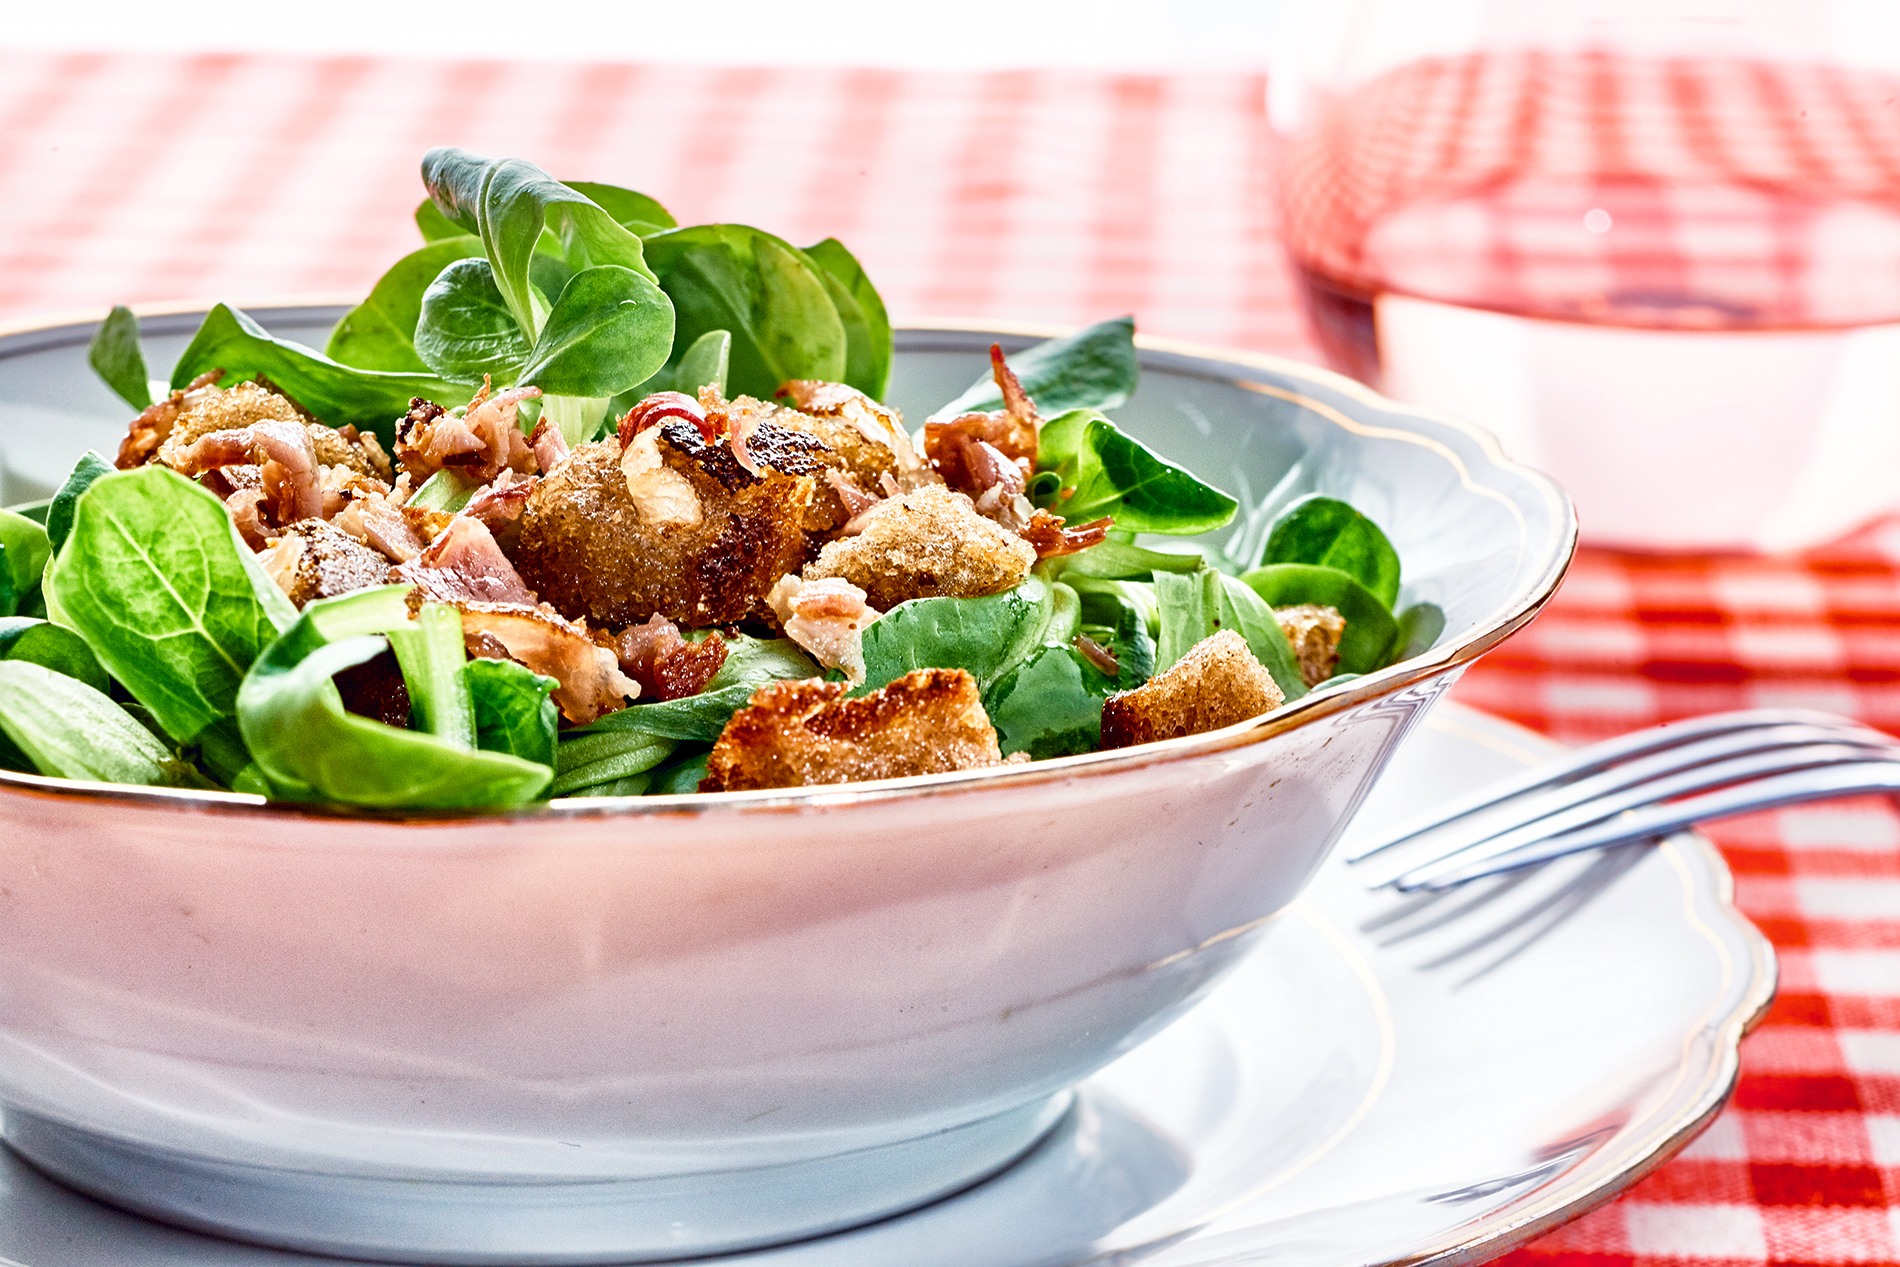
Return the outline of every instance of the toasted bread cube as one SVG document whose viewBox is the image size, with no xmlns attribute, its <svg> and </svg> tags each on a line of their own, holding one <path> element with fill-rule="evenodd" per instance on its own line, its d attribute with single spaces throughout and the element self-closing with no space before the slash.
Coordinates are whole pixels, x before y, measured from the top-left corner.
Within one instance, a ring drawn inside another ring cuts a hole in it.
<svg viewBox="0 0 1900 1267">
<path fill-rule="evenodd" d="M 1304 604 L 1274 609 L 1274 615 L 1286 634 L 1298 660 L 1303 680 L 1308 687 L 1315 686 L 1333 676 L 1339 659 L 1339 647 L 1346 623 L 1340 612 L 1335 607 Z"/>
<path fill-rule="evenodd" d="M 1219 729 L 1267 712 L 1284 702 L 1284 696 L 1265 668 L 1257 661 L 1243 638 L 1233 630 L 1222 630 L 1197 643 L 1178 663 L 1140 687 L 1108 697 L 1102 713 L 1102 748 L 1116 748 Z"/>
<path fill-rule="evenodd" d="M 791 434 L 762 425 L 754 440 L 762 460 L 756 477 L 742 468 L 724 444 L 708 444 L 691 424 L 672 420 L 637 437 L 629 455 L 615 438 L 580 446 L 536 484 L 521 518 L 513 560 L 528 585 L 563 615 L 610 628 L 643 622 L 657 612 L 684 630 L 773 619 L 765 597 L 779 577 L 799 566 L 807 554 L 802 522 L 814 493 L 812 474 L 793 474 L 762 459 Z M 645 466 L 625 460 L 645 455 Z"/>
<path fill-rule="evenodd" d="M 362 544 L 329 523 L 318 518 L 292 522 L 277 541 L 260 556 L 267 572 L 299 609 L 310 602 L 385 583 L 389 579 L 390 563 L 384 555 Z"/>
<path fill-rule="evenodd" d="M 815 679 L 767 684 L 729 720 L 708 758 L 708 772 L 700 791 L 725 791 L 829 784 L 944 772 L 998 765 L 1002 760 L 996 733 L 983 709 L 976 682 L 966 670 L 918 669 L 878 690 L 857 698 L 844 698 L 848 686 Z"/>
<path fill-rule="evenodd" d="M 869 604 L 882 612 L 912 598 L 939 596 L 976 597 L 1004 592 L 1020 583 L 1036 560 L 1035 548 L 1021 537 L 977 513 L 969 498 L 942 485 L 928 485 L 886 500 L 867 513 L 863 533 L 829 542 L 803 573 L 807 581 L 839 576 L 866 591 Z"/>
</svg>

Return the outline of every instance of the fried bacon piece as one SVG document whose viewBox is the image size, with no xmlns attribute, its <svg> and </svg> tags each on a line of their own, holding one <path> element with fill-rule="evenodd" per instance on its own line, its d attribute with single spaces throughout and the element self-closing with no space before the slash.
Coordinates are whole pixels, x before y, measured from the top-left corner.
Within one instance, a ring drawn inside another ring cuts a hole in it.
<svg viewBox="0 0 1900 1267">
<path fill-rule="evenodd" d="M 165 400 L 153 403 L 131 421 L 114 463 L 118 469 L 127 470 L 149 463 L 170 435 L 178 418 L 216 391 L 215 384 L 224 377 L 225 370 L 214 369 L 196 377 L 186 388 L 172 391 Z"/>
<path fill-rule="evenodd" d="M 930 485 L 883 501 L 865 513 L 861 533 L 829 542 L 803 573 L 806 580 L 841 577 L 864 591 L 871 606 L 882 612 L 912 598 L 934 596 L 973 597 L 999 593 L 1020 583 L 1036 559 L 1036 550 L 1019 536 L 978 514 L 967 497 L 942 485 Z"/>
<path fill-rule="evenodd" d="M 659 613 L 685 629 L 772 620 L 765 596 L 778 577 L 802 564 L 807 550 L 803 521 L 814 494 L 818 464 L 801 446 L 811 439 L 762 421 L 749 446 L 762 471 L 757 477 L 744 470 L 724 443 L 708 442 L 693 421 L 672 416 L 629 437 L 624 449 L 618 438 L 581 446 L 558 469 L 543 476 L 530 495 L 513 556 L 527 582 L 560 612 L 601 626 L 624 627 Z"/>
<path fill-rule="evenodd" d="M 544 417 L 537 421 L 529 440 L 529 445 L 534 455 L 539 471 L 550 471 L 569 455 L 570 449 L 563 433 L 551 419 Z"/>
<path fill-rule="evenodd" d="M 459 513 L 478 520 L 487 526 L 505 550 L 512 545 L 519 529 L 519 522 L 539 477 L 533 476 L 518 479 L 511 470 L 503 470 L 493 482 L 476 492 Z"/>
<path fill-rule="evenodd" d="M 866 591 L 838 577 L 805 582 L 788 574 L 775 583 L 767 598 L 786 635 L 827 668 L 843 668 L 852 686 L 864 682 L 865 666 L 861 633 L 882 614 L 866 605 Z"/>
<path fill-rule="evenodd" d="M 996 733 L 984 711 L 974 679 L 965 670 L 919 669 L 879 690 L 858 698 L 845 698 L 846 684 L 813 680 L 769 683 L 730 719 L 708 758 L 708 774 L 699 786 L 702 792 L 818 785 L 936 773 L 998 765 L 1002 761 Z"/>
<path fill-rule="evenodd" d="M 1138 688 L 1112 695 L 1103 704 L 1101 746 L 1108 749 L 1211 731 L 1243 721 L 1279 706 L 1285 698 L 1267 671 L 1253 656 L 1244 639 L 1232 630 L 1222 630 L 1196 644 L 1179 662 Z"/>
<path fill-rule="evenodd" d="M 362 543 L 378 551 L 392 563 L 406 563 L 416 558 L 425 549 L 425 543 L 408 521 L 402 506 L 398 504 L 393 492 L 387 496 L 366 496 L 352 499 L 332 520 L 337 527 Z"/>
<path fill-rule="evenodd" d="M 420 398 L 412 399 L 410 410 L 397 424 L 396 458 L 418 483 L 446 466 L 454 466 L 483 485 L 492 482 L 504 468 L 525 475 L 536 473 L 536 458 L 516 420 L 520 403 L 541 396 L 539 387 L 515 387 L 491 396 L 488 375 L 464 411 L 459 414 Z"/>
<path fill-rule="evenodd" d="M 642 624 L 630 626 L 613 642 L 622 672 L 640 684 L 642 699 L 667 700 L 685 698 L 701 693 L 723 665 L 728 653 L 725 640 L 715 633 L 696 643 L 682 637 L 676 625 L 657 614 Z"/>
<path fill-rule="evenodd" d="M 269 575 L 299 609 L 313 601 L 385 583 L 389 569 L 388 559 L 321 519 L 306 519 L 289 525 L 275 543 L 263 551 L 259 558 Z"/>
<path fill-rule="evenodd" d="M 794 379 L 780 385 L 777 395 L 794 405 L 771 416 L 782 425 L 805 431 L 821 440 L 829 452 L 826 488 L 821 490 L 808 528 L 821 537 L 838 532 L 865 508 L 853 501 L 874 500 L 884 491 L 907 491 L 938 480 L 916 452 L 899 413 L 845 384 Z"/>
<path fill-rule="evenodd" d="M 1034 473 L 1041 420 L 1034 405 L 1007 364 L 998 344 L 990 348 L 993 375 L 1004 400 L 1003 410 L 966 413 L 946 421 L 930 420 L 925 427 L 925 454 L 946 483 L 969 496 L 979 512 L 1012 529 L 1020 530 L 1032 519 L 1032 509 L 1024 494 L 1028 479 Z"/>
<path fill-rule="evenodd" d="M 479 658 L 497 658 L 497 647 L 509 658 L 559 683 L 550 696 L 565 717 L 574 724 L 586 724 L 607 713 L 616 711 L 641 694 L 641 686 L 621 672 L 615 652 L 594 642 L 583 626 L 566 620 L 548 610 L 518 604 L 460 601 L 465 640 L 470 654 Z"/>
<path fill-rule="evenodd" d="M 258 505 L 267 512 L 269 521 L 281 526 L 303 519 L 321 518 L 324 509 L 320 470 L 308 426 L 301 421 L 271 419 L 232 429 L 206 432 L 193 440 L 188 448 L 172 457 L 171 466 L 191 477 L 222 466 L 254 465 L 259 468 L 262 498 Z"/>
<path fill-rule="evenodd" d="M 425 599 L 451 603 L 475 602 L 522 605 L 532 609 L 539 600 L 500 548 L 487 526 L 477 519 L 457 514 L 416 557 L 389 571 L 390 579 L 413 584 Z"/>
<path fill-rule="evenodd" d="M 1347 623 L 1335 607 L 1304 604 L 1274 609 L 1274 615 L 1286 634 L 1297 656 L 1303 680 L 1309 688 L 1331 678 L 1339 661 L 1339 646 Z"/>
<path fill-rule="evenodd" d="M 1068 527 L 1065 521 L 1043 509 L 1037 509 L 1019 530 L 1021 536 L 1033 546 L 1039 559 L 1077 553 L 1106 540 L 1113 520 L 1105 517 L 1074 528 Z"/>
</svg>

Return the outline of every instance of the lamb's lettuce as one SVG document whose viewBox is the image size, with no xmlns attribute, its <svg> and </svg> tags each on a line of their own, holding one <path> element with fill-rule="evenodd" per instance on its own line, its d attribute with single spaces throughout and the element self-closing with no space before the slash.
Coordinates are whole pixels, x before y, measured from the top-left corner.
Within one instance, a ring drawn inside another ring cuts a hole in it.
<svg viewBox="0 0 1900 1267">
<path fill-rule="evenodd" d="M 177 363 L 171 381 L 174 389 L 185 387 L 197 376 L 213 369 L 225 370 L 224 386 L 261 374 L 318 418 L 334 426 L 350 424 L 375 432 L 386 448 L 394 443 L 394 421 L 405 414 L 412 398 L 418 397 L 449 405 L 466 402 L 467 389 L 434 374 L 363 369 L 345 365 L 301 345 L 273 337 L 247 315 L 222 303 L 210 311 Z"/>
<path fill-rule="evenodd" d="M 138 319 L 127 306 L 119 305 L 112 308 L 89 345 L 88 362 L 102 380 L 134 409 L 142 411 L 153 403 L 149 377 L 143 353 Z"/>
<path fill-rule="evenodd" d="M 0 617 L 18 615 L 43 615 L 45 611 L 41 591 L 42 576 L 51 551 L 48 533 L 42 525 L 12 511 L 0 510 Z"/>
<path fill-rule="evenodd" d="M 555 679 L 538 674 L 513 660 L 472 659 L 464 666 L 463 675 L 473 705 L 477 747 L 487 751 L 506 753 L 550 767 L 554 766 L 559 715 L 550 693 L 559 685 Z"/>
<path fill-rule="evenodd" d="M 1303 564 L 1277 564 L 1250 570 L 1239 579 L 1270 606 L 1276 608 L 1309 604 L 1336 608 L 1347 624 L 1339 646 L 1338 673 L 1365 674 L 1391 663 L 1393 652 L 1398 648 L 1399 626 L 1387 605 L 1351 575 L 1333 568 Z"/>
<path fill-rule="evenodd" d="M 1033 501 L 1075 524 L 1109 516 L 1120 530 L 1181 535 L 1201 534 L 1227 525 L 1238 507 L 1235 499 L 1161 457 L 1126 434 L 1098 412 L 1082 408 L 1049 420 L 1040 431 L 1036 482 L 1030 487 Z"/>
<path fill-rule="evenodd" d="M 440 373 L 417 352 L 416 335 L 426 292 L 445 271 L 460 260 L 482 257 L 481 240 L 451 225 L 452 235 L 432 242 L 400 259 L 377 282 L 365 300 L 346 314 L 332 331 L 324 353 L 336 362 L 358 368 L 383 371 Z"/>
<path fill-rule="evenodd" d="M 102 693 L 109 691 L 109 679 L 88 644 L 74 631 L 43 619 L 17 616 L 0 619 L 0 660 L 17 660 L 30 662 L 79 681 Z"/>
<path fill-rule="evenodd" d="M 298 619 L 295 611 L 239 537 L 222 503 L 211 493 L 163 466 L 149 466 L 100 478 L 76 501 L 71 531 L 45 574 L 46 591 L 57 618 L 84 638 L 102 664 L 179 744 L 200 745 L 213 776 L 228 783 L 248 762 L 234 725 L 238 692 L 246 672 L 261 652 Z"/>
<path fill-rule="evenodd" d="M 333 679 L 337 673 L 378 656 L 390 645 L 386 635 L 409 629 L 406 587 L 388 586 L 317 602 L 261 653 L 242 683 L 236 705 L 242 735 L 277 795 L 289 799 L 319 799 L 371 807 L 502 808 L 526 803 L 543 793 L 554 773 L 547 765 L 505 753 L 472 749 L 431 734 L 400 729 L 346 712 Z"/>
<path fill-rule="evenodd" d="M 0 659 L 0 728 L 16 750 L 40 773 L 56 777 L 125 784 L 204 786 L 204 780 L 100 689 L 27 659 Z"/>
<path fill-rule="evenodd" d="M 734 712 L 745 706 L 754 692 L 771 681 L 808 679 L 819 676 L 823 670 L 789 639 L 761 639 L 741 634 L 726 637 L 728 655 L 720 670 L 699 694 L 681 699 L 640 703 L 608 714 L 588 726 L 570 732 L 571 737 L 591 733 L 626 732 L 671 739 L 710 742 L 717 738 Z"/>
<path fill-rule="evenodd" d="M 486 258 L 459 258 L 445 265 L 420 296 L 417 321 L 412 327 L 414 352 L 430 371 L 456 383 L 474 385 L 490 375 L 496 382 L 513 383 L 534 349 L 532 343 L 514 317 L 497 283 L 492 266 Z"/>
<path fill-rule="evenodd" d="M 1056 610 L 1054 587 L 1033 576 L 1015 588 L 997 595 L 974 598 L 930 597 L 898 604 L 861 634 L 867 674 L 859 693 L 882 687 L 919 668 L 961 668 L 972 674 L 982 692 L 1042 644 Z"/>
<path fill-rule="evenodd" d="M 622 730 L 590 733 L 563 741 L 557 750 L 555 775 L 546 793 L 550 796 L 639 794 L 646 786 L 642 780 L 638 791 L 621 791 L 616 784 L 640 775 L 663 763 L 679 745 L 677 740 L 637 731 Z"/>
<path fill-rule="evenodd" d="M 1101 715 L 1106 697 L 1125 686 L 1116 678 L 1109 678 L 1077 651 L 1068 646 L 1044 645 L 999 680 L 985 698 L 985 706 L 1005 755 L 1024 751 L 1036 760 L 1097 750 L 1100 745 Z"/>
<path fill-rule="evenodd" d="M 669 364 L 676 364 L 702 334 L 721 329 L 731 332 L 729 390 L 769 400 L 781 383 L 795 378 L 847 381 L 848 343 L 846 331 L 820 269 L 786 241 L 744 225 L 714 224 L 667 231 L 646 239 L 646 257 L 673 303 L 676 321 Z"/>
<path fill-rule="evenodd" d="M 44 524 L 50 550 L 56 552 L 64 542 L 71 529 L 76 501 L 99 478 L 114 472 L 114 466 L 95 451 L 88 450 L 81 457 L 50 503 Z"/>
<path fill-rule="evenodd" d="M 1390 610 L 1397 597 L 1402 572 L 1398 555 L 1383 532 L 1371 520 L 1344 501 L 1313 493 L 1289 505 L 1272 523 L 1260 564 L 1309 564 L 1337 569 L 1355 578 Z"/>
<path fill-rule="evenodd" d="M 837 238 L 828 238 L 805 249 L 806 258 L 821 270 L 824 281 L 845 326 L 847 339 L 847 363 L 844 380 L 875 399 L 881 399 L 886 389 L 893 355 L 893 338 L 891 324 L 883 301 L 859 262 Z"/>
<path fill-rule="evenodd" d="M 1139 362 L 1133 340 L 1134 320 L 1130 315 L 1093 324 L 1069 336 L 1048 340 L 1009 357 L 1009 365 L 1045 419 L 1078 409 L 1108 410 L 1126 402 L 1138 386 Z M 1002 406 L 1002 397 L 991 373 L 985 373 L 962 394 L 932 415 L 946 418 L 965 412 L 994 410 Z"/>
</svg>

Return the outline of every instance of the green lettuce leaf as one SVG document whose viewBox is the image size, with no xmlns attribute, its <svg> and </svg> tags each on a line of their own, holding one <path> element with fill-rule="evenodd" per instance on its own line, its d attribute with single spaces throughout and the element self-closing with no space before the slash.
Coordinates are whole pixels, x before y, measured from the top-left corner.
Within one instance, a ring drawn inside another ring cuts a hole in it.
<svg viewBox="0 0 1900 1267">
<path fill-rule="evenodd" d="M 1009 357 L 1009 364 L 1045 419 L 1076 409 L 1108 410 L 1128 401 L 1138 384 L 1139 362 L 1133 340 L 1134 320 L 1130 315 L 1093 324 L 1069 336 L 1046 341 Z M 991 373 L 986 371 L 971 387 L 932 416 L 947 417 L 966 412 L 995 410 L 1002 407 L 1002 398 Z"/>
</svg>

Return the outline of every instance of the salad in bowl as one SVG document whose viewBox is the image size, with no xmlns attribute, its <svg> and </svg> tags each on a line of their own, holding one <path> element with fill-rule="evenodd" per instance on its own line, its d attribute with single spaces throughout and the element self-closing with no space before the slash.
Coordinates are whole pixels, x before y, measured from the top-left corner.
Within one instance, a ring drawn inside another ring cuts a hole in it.
<svg viewBox="0 0 1900 1267">
<path fill-rule="evenodd" d="M 135 316 L 119 308 L 91 346 L 91 362 L 137 411 L 114 455 L 84 455 L 36 524 L 14 514 L 3 523 L 14 586 L 7 658 L 0 661 L 0 763 L 36 774 L 133 784 L 223 788 L 285 800 L 390 809 L 512 808 L 551 797 L 710 793 L 929 775 L 1096 751 L 1220 729 L 1431 646 L 1444 619 L 1429 603 L 1395 612 L 1401 561 L 1380 528 L 1343 501 L 1314 494 L 1288 505 L 1240 555 L 1192 540 L 1231 525 L 1236 498 L 1123 432 L 1108 414 L 1137 387 L 1132 320 L 1111 320 L 1007 358 L 992 344 L 990 373 L 917 427 L 882 401 L 894 342 L 877 290 L 835 239 L 804 250 L 742 225 L 678 227 L 653 199 L 607 185 L 558 183 L 528 164 L 439 149 L 425 159 L 424 237 L 336 327 L 323 354 L 273 337 L 236 308 L 213 308 L 159 392 L 150 389 Z M 1188 539 L 1188 549 L 1152 549 L 1156 535 Z"/>
<path fill-rule="evenodd" d="M 677 227 L 651 198 L 441 150 L 425 163 L 424 244 L 348 306 L 204 306 L 0 332 L 0 478 L 17 506 L 0 523 L 0 1103 L 8 1146 L 52 1176 L 132 1211 L 261 1243 L 364 1259 L 466 1263 L 608 1263 L 714 1254 L 815 1236 L 918 1206 L 1008 1167 L 1070 1113 L 1075 1085 L 1193 1007 L 1294 902 L 1418 718 L 1466 665 L 1530 620 L 1559 582 L 1576 534 L 1563 494 L 1465 424 L 1418 414 L 1336 376 L 1270 358 L 1135 339 L 1126 318 L 1065 335 L 948 325 L 893 329 L 865 275 L 836 242 L 801 249 L 740 225 Z"/>
</svg>

